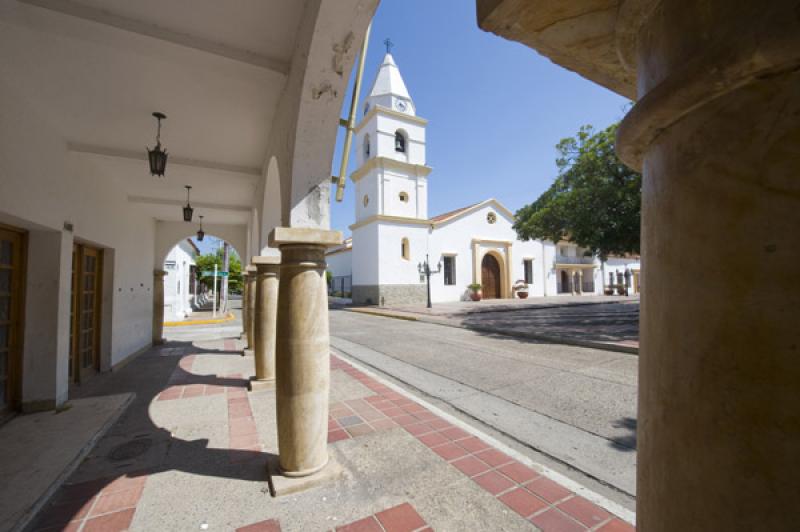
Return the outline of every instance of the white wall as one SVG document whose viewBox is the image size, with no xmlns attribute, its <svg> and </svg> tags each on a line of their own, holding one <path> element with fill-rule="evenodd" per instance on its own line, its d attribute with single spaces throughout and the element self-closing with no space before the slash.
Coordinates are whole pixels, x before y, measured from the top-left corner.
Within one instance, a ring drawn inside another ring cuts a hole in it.
<svg viewBox="0 0 800 532">
<path fill-rule="evenodd" d="M 167 273 L 164 279 L 164 320 L 180 320 L 191 314 L 193 294 L 190 287 L 190 280 L 191 266 L 195 264 L 195 252 L 193 247 L 185 240 L 174 246 L 165 259 L 163 268 Z"/>
<path fill-rule="evenodd" d="M 330 271 L 334 277 L 352 276 L 352 250 L 347 250 L 345 251 L 340 251 L 326 256 L 327 267 L 327 271 Z"/>
<path fill-rule="evenodd" d="M 353 230 L 352 237 L 353 241 L 352 256 L 352 267 L 353 285 L 375 285 L 379 284 L 379 261 L 383 260 L 379 253 L 379 245 L 378 224 L 372 223 L 365 226 L 359 227 Z"/>
<path fill-rule="evenodd" d="M 71 270 L 71 239 L 75 239 L 95 246 L 114 250 L 115 259 L 103 275 L 113 277 L 112 324 L 107 333 L 111 335 L 110 343 L 104 337 L 100 345 L 110 345 L 109 365 L 113 365 L 149 344 L 151 339 L 152 273 L 155 226 L 152 218 L 141 213 L 135 205 L 128 202 L 117 177 L 101 171 L 89 157 L 67 151 L 65 139 L 26 100 L 0 79 L 0 222 L 31 231 L 50 231 L 54 235 L 62 235 L 65 222 L 71 223 L 74 229 L 66 234 L 64 249 L 51 248 L 47 259 L 56 265 L 61 279 L 57 291 L 69 290 L 68 274 Z M 37 330 L 54 338 L 59 353 L 52 363 L 41 363 L 39 357 L 51 356 L 33 345 L 24 354 L 23 401 L 51 399 L 61 403 L 66 397 L 66 371 L 68 360 L 69 314 L 61 308 L 56 320 L 47 317 L 48 311 L 31 305 L 25 327 L 32 327 L 41 316 L 47 330 Z M 37 268 L 31 268 L 28 285 L 55 278 Z M 42 395 L 30 381 L 58 381 Z M 43 260 L 36 253 L 30 259 Z"/>
</svg>

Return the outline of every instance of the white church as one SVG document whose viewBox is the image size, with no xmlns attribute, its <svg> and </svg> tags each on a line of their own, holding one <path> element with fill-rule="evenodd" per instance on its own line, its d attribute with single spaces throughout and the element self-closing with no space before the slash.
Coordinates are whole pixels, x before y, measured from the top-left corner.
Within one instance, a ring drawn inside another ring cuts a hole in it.
<svg viewBox="0 0 800 532">
<path fill-rule="evenodd" d="M 514 215 L 498 201 L 490 199 L 433 217 L 428 215 L 428 178 L 432 170 L 426 163 L 426 120 L 419 116 L 392 55 L 387 52 L 364 105 L 362 118 L 355 129 L 358 167 L 351 175 L 356 191 L 356 222 L 349 227 L 353 234 L 342 245 L 327 252 L 328 271 L 332 274 L 332 291 L 351 293 L 353 303 L 385 305 L 426 303 L 426 277 L 420 273 L 427 259 L 435 274 L 431 275 L 431 298 L 435 303 L 470 299 L 470 285 L 480 284 L 483 299 L 518 298 L 516 288 L 525 286 L 530 296 L 556 296 L 562 294 L 602 294 L 605 285 L 600 260 L 570 242 L 520 241 L 513 229 Z M 630 294 L 639 292 L 640 266 L 638 257 L 608 259 L 605 265 L 605 284 L 626 285 Z"/>
</svg>

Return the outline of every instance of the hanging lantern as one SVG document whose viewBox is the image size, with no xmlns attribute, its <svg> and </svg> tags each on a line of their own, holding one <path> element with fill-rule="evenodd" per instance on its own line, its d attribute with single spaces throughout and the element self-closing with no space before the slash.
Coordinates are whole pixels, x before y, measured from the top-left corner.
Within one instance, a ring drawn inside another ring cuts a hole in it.
<svg viewBox="0 0 800 532">
<path fill-rule="evenodd" d="M 188 185 L 184 186 L 187 190 L 187 203 L 185 207 L 183 207 L 183 218 L 185 222 L 191 222 L 193 215 L 193 208 L 192 208 L 189 200 L 190 198 L 190 191 L 192 187 Z"/>
<path fill-rule="evenodd" d="M 197 232 L 197 239 L 198 241 L 202 241 L 204 239 L 205 233 L 203 230 L 202 223 L 203 215 L 199 216 L 200 220 L 200 227 L 198 231 Z"/>
<path fill-rule="evenodd" d="M 148 157 L 151 175 L 156 176 L 164 176 L 165 169 L 168 155 L 166 151 L 161 149 L 160 139 L 161 123 L 161 119 L 167 119 L 165 114 L 158 112 L 151 113 L 158 120 L 157 137 L 156 135 L 157 144 L 153 150 L 147 149 L 148 153 Z"/>
</svg>

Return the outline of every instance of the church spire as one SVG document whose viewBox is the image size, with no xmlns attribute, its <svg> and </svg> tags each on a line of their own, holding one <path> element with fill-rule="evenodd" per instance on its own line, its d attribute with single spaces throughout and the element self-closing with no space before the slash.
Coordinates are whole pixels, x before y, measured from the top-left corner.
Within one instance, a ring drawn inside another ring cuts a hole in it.
<svg viewBox="0 0 800 532">
<path fill-rule="evenodd" d="M 414 105 L 398 68 L 390 51 L 393 43 L 387 38 L 385 43 L 387 50 L 367 98 L 367 105 L 371 107 L 378 105 L 391 109 L 401 110 L 414 116 Z"/>
</svg>

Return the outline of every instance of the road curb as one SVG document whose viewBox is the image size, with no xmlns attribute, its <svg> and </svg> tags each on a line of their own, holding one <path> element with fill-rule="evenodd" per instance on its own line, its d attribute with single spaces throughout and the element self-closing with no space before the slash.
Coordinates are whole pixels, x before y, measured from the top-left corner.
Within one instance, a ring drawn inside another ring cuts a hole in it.
<svg viewBox="0 0 800 532">
<path fill-rule="evenodd" d="M 229 312 L 226 317 L 216 319 L 194 320 L 178 321 L 164 322 L 164 327 L 178 327 L 200 325 L 212 324 L 216 324 L 228 322 L 234 320 L 235 318 L 234 314 Z"/>
</svg>

